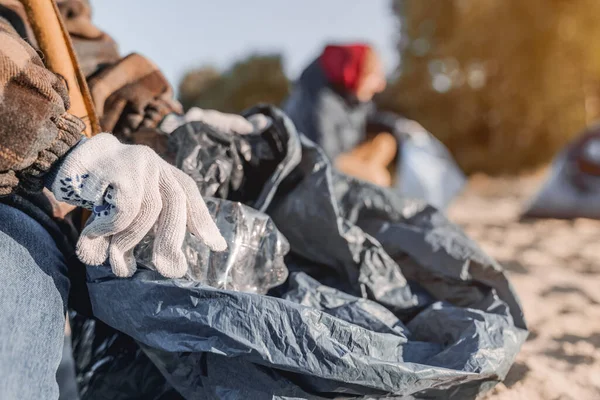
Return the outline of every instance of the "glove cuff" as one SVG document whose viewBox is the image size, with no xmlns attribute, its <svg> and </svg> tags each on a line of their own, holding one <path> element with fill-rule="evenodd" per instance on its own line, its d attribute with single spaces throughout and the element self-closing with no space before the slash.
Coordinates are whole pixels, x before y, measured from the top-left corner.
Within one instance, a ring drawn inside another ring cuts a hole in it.
<svg viewBox="0 0 600 400">
<path fill-rule="evenodd" d="M 82 139 L 82 132 L 86 125 L 78 118 L 66 112 L 57 118 L 56 125 L 58 129 L 57 136 L 47 149 L 40 152 L 35 162 L 29 167 L 22 171 L 18 174 L 20 186 L 27 191 L 33 192 L 41 190 L 44 186 L 44 178 L 46 175 L 57 162 L 60 159 Z"/>
</svg>

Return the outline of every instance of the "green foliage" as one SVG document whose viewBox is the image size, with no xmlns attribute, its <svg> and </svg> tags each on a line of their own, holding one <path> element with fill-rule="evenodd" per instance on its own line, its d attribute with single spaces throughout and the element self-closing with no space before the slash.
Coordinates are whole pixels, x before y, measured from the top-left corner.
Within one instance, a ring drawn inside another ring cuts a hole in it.
<svg viewBox="0 0 600 400">
<path fill-rule="evenodd" d="M 183 78 L 179 87 L 180 99 L 185 109 L 195 106 L 207 109 L 215 109 L 226 112 L 240 112 L 259 103 L 268 103 L 279 105 L 288 96 L 290 83 L 284 73 L 281 55 L 253 55 L 236 63 L 228 70 L 223 73 L 217 72 L 214 68 L 204 67 L 190 71 Z"/>
</svg>

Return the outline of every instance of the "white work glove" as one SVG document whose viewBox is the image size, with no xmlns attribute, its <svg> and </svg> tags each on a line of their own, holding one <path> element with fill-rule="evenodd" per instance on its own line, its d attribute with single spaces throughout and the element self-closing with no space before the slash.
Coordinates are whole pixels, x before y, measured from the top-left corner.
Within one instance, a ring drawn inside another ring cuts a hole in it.
<svg viewBox="0 0 600 400">
<path fill-rule="evenodd" d="M 57 199 L 75 205 L 91 209 L 94 213 L 82 232 L 77 245 L 77 254 L 80 260 L 89 265 L 101 265 L 107 258 L 116 276 L 123 277 L 131 276 L 136 271 L 136 262 L 133 256 L 133 249 L 156 224 L 156 236 L 153 252 L 153 262 L 159 273 L 166 277 L 175 278 L 184 276 L 188 268 L 182 247 L 187 229 L 214 251 L 224 251 L 227 245 L 211 217 L 194 181 L 190 177 L 161 159 L 156 153 L 146 146 L 121 144 L 112 134 L 103 133 L 81 143 L 69 154 L 60 166 L 50 188 Z"/>
<path fill-rule="evenodd" d="M 182 125 L 190 122 L 199 121 L 211 126 L 220 132 L 234 134 L 248 134 L 254 131 L 254 125 L 240 115 L 224 113 L 214 110 L 204 110 L 193 106 L 184 116 L 172 114 L 167 116 L 160 125 L 160 129 L 169 134 Z"/>
</svg>

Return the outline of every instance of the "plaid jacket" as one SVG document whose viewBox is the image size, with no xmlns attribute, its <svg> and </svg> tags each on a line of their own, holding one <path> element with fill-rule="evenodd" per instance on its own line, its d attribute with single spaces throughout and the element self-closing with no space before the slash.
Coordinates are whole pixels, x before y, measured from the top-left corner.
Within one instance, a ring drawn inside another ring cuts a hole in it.
<svg viewBox="0 0 600 400">
<path fill-rule="evenodd" d="M 80 120 L 66 112 L 69 107 L 69 100 L 66 86 L 63 80 L 46 69 L 41 59 L 34 49 L 21 38 L 10 19 L 0 17 L 0 195 L 12 194 L 18 187 L 27 191 L 41 191 L 43 176 L 57 160 L 79 141 L 84 125 Z"/>
</svg>

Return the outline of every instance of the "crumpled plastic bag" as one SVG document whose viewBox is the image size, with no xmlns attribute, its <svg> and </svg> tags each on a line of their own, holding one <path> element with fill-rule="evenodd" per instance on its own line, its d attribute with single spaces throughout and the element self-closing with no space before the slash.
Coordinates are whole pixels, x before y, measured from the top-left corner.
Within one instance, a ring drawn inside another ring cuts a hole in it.
<svg viewBox="0 0 600 400">
<path fill-rule="evenodd" d="M 269 114 L 266 108 L 260 106 L 254 114 L 247 114 L 248 119 L 253 120 L 252 115 L 263 115 L 266 124 L 261 131 L 253 134 L 241 135 L 229 134 L 217 131 L 212 126 L 196 121 L 185 124 L 170 135 L 170 150 L 176 153 L 175 165 L 195 180 L 202 195 L 218 197 L 240 202 L 263 212 L 265 211 L 265 205 L 271 201 L 279 185 L 293 170 L 301 159 L 300 138 L 296 135 L 287 135 L 288 131 L 295 131 L 293 123 L 282 115 L 264 115 L 259 110 Z"/>
<path fill-rule="evenodd" d="M 219 199 L 205 198 L 206 204 L 221 233 L 228 243 L 228 249 L 223 252 L 213 252 L 199 239 L 188 233 L 185 238 L 183 250 L 189 267 L 186 278 L 217 288 L 247 292 L 265 294 L 272 288 L 280 285 L 285 282 L 288 272 L 283 259 L 289 250 L 289 243 L 279 232 L 270 218 L 266 215 L 241 204 Z M 155 270 L 151 260 L 154 237 L 153 231 L 144 238 L 134 251 L 134 255 L 138 263 Z"/>
<path fill-rule="evenodd" d="M 187 234 L 184 245 L 184 252 L 189 263 L 189 268 L 186 280 L 200 282 L 218 288 L 264 294 L 270 289 L 284 283 L 289 273 L 283 260 L 289 249 L 289 244 L 267 215 L 242 204 L 221 199 L 205 198 L 208 209 L 228 244 L 227 252 L 213 253 L 197 237 Z M 181 398 L 132 338 L 93 318 L 84 316 L 71 311 L 71 323 L 78 384 L 82 400 L 91 399 L 110 399 L 175 400 Z M 136 248 L 134 253 L 141 268 L 152 269 L 151 250 L 154 237 L 151 232 Z"/>
<path fill-rule="evenodd" d="M 73 340 L 72 344 L 76 370 L 77 380 L 81 400 L 174 400 L 183 399 L 178 393 L 167 381 L 132 338 L 120 332 L 93 318 L 86 317 L 71 310 L 69 314 Z"/>
<path fill-rule="evenodd" d="M 205 148 L 182 147 L 177 159 L 197 165 L 198 186 L 236 197 L 267 213 L 291 245 L 285 261 L 290 273 L 286 283 L 271 290 L 268 296 L 220 289 L 189 279 L 169 280 L 142 266 L 131 279 L 117 279 L 107 267 L 88 267 L 88 286 L 95 316 L 112 327 L 134 338 L 167 380 L 185 398 L 253 399 L 270 398 L 387 398 L 391 397 L 457 399 L 473 398 L 504 378 L 528 334 L 519 302 L 500 265 L 486 255 L 440 212 L 421 201 L 402 198 L 388 190 L 335 173 L 319 148 L 297 134 L 285 116 L 275 108 L 261 106 L 245 114 L 263 113 L 273 121 L 269 128 L 247 139 L 233 138 L 223 141 L 205 141 L 206 128 L 194 125 L 185 135 L 196 135 Z M 212 169 L 211 153 L 226 163 L 234 163 L 223 155 L 237 152 L 243 172 L 241 181 Z M 199 150 L 208 155 L 198 164 Z M 247 172 L 257 178 L 244 179 Z M 204 185 L 209 180 L 219 185 Z"/>
<path fill-rule="evenodd" d="M 388 112 L 380 112 L 370 118 L 370 123 L 379 127 L 386 128 L 399 140 L 399 153 L 396 170 L 397 174 L 394 188 L 401 195 L 421 199 L 441 210 L 446 209 L 454 199 L 462 190 L 466 183 L 466 178 L 446 147 L 416 121 L 410 120 Z"/>
<path fill-rule="evenodd" d="M 580 162 L 591 165 L 595 165 L 596 169 L 600 170 L 600 133 L 592 131 L 578 139 L 558 154 L 552 164 L 549 175 L 536 194 L 526 203 L 522 214 L 522 218 L 555 218 L 564 219 L 585 218 L 600 219 L 600 175 L 594 175 L 581 170 L 577 158 L 581 157 Z"/>
<path fill-rule="evenodd" d="M 256 293 L 265 293 L 273 287 L 281 285 L 287 279 L 288 271 L 284 263 L 284 256 L 289 252 L 289 245 L 268 216 L 241 204 L 219 199 L 205 198 L 208 208 L 229 245 L 228 251 L 213 254 L 198 238 L 188 234 L 183 248 L 190 265 L 186 280 L 201 282 L 218 288 Z M 95 319 L 72 312 L 70 317 L 78 385 L 82 400 L 90 399 L 123 400 L 137 399 L 150 400 L 173 400 L 181 398 L 132 338 Z M 149 234 L 136 248 L 135 253 L 140 267 L 152 269 L 151 254 L 153 235 Z"/>
</svg>

